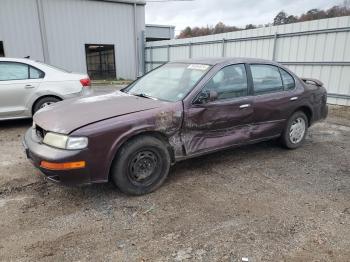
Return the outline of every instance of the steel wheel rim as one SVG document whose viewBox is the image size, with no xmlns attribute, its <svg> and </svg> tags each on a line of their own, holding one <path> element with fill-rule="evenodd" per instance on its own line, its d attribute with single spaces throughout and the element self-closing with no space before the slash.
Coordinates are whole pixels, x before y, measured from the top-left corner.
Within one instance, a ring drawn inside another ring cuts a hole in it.
<svg viewBox="0 0 350 262">
<path fill-rule="evenodd" d="M 54 102 L 46 102 L 42 104 L 39 109 L 41 109 L 46 107 L 50 105 L 56 103 Z"/>
<path fill-rule="evenodd" d="M 306 124 L 305 120 L 301 117 L 299 117 L 295 119 L 292 124 L 289 131 L 289 136 L 291 143 L 296 144 L 300 143 L 302 141 L 305 134 L 306 128 Z"/>
<path fill-rule="evenodd" d="M 129 162 L 129 169 L 128 176 L 130 180 L 133 184 L 146 186 L 152 184 L 157 178 L 157 174 L 160 170 L 159 166 L 160 164 L 160 158 L 158 154 L 151 150 L 142 150 L 133 155 L 133 156 Z"/>
</svg>

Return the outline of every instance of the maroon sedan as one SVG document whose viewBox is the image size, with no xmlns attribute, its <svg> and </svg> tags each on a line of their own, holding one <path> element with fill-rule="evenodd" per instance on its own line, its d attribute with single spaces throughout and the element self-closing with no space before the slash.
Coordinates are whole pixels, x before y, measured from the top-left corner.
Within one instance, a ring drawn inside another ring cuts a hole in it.
<svg viewBox="0 0 350 262">
<path fill-rule="evenodd" d="M 67 100 L 45 108 L 35 114 L 33 126 L 27 131 L 23 143 L 28 157 L 49 179 L 66 184 L 86 184 L 113 181 L 120 190 L 129 194 L 140 195 L 154 191 L 163 183 L 167 176 L 171 165 L 179 161 L 231 147 L 267 140 L 279 137 L 283 146 L 293 150 L 303 144 L 309 125 L 327 116 L 327 93 L 321 82 L 311 79 L 301 79 L 280 64 L 271 61 L 241 58 L 211 59 L 193 60 L 168 63 L 152 71 L 122 90 L 111 94 Z"/>
</svg>

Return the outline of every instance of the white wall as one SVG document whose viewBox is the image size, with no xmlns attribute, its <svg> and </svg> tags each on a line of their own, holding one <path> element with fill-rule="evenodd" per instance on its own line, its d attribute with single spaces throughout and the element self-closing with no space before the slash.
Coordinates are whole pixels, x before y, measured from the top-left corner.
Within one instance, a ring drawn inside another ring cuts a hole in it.
<svg viewBox="0 0 350 262">
<path fill-rule="evenodd" d="M 18 57 L 22 58 L 28 56 L 36 60 L 43 60 L 43 56 L 39 23 L 36 4 L 36 0 L 1 0 L 0 5 L 0 41 L 3 41 L 4 46 L 5 56 L 10 57 Z"/>
<path fill-rule="evenodd" d="M 129 79 L 134 79 L 136 75 L 135 68 L 135 50 L 134 27 L 134 6 L 130 4 L 125 4 L 97 1 L 75 0 L 44 0 L 43 5 L 49 52 L 49 59 L 51 63 L 60 67 L 68 68 L 69 70 L 86 72 L 85 44 L 111 44 L 115 45 L 115 53 L 117 76 Z M 137 5 L 137 32 L 139 36 L 145 25 L 144 12 L 144 6 Z"/>
<path fill-rule="evenodd" d="M 134 4 L 84 0 L 38 0 L 39 8 L 42 7 L 42 25 L 45 29 L 43 35 L 47 42 L 48 54 L 46 62 L 65 69 L 78 72 L 86 72 L 85 44 L 113 44 L 115 48 L 116 68 L 117 77 L 132 79 L 136 77 L 136 60 L 134 29 Z M 32 59 L 44 61 L 44 53 L 41 39 L 37 0 L 0 0 L 0 41 L 4 41 L 5 57 L 24 57 L 30 55 Z M 145 13 L 144 5 L 136 5 L 136 28 L 140 49 L 141 31 L 145 30 Z M 142 59 L 143 52 L 139 49 L 138 60 Z"/>
<path fill-rule="evenodd" d="M 208 36 L 174 40 L 153 42 L 147 43 L 146 56 L 146 61 L 153 61 L 153 63 L 147 63 L 148 70 L 160 65 L 167 60 L 169 51 L 170 61 L 188 58 L 191 52 L 192 58 L 205 57 L 221 57 L 223 54 L 223 45 L 225 57 L 248 57 L 268 59 L 272 60 L 275 55 L 276 61 L 284 63 L 299 76 L 316 78 L 321 80 L 325 85 L 329 93 L 334 94 L 346 95 L 350 96 L 350 16 L 345 17 L 332 18 L 292 24 L 262 28 Z M 337 98 L 330 96 L 328 102 L 343 105 L 350 105 L 350 99 L 341 98 Z M 224 39 L 234 39 L 222 45 L 222 42 L 203 44 L 203 42 L 219 40 Z M 274 47 L 274 34 L 280 34 Z M 181 44 L 193 43 L 190 53 L 190 46 L 181 46 Z M 291 33 L 296 33 L 293 35 L 284 35 Z M 195 45 L 201 41 L 202 45 Z M 321 31 L 329 29 L 333 31 Z"/>
</svg>

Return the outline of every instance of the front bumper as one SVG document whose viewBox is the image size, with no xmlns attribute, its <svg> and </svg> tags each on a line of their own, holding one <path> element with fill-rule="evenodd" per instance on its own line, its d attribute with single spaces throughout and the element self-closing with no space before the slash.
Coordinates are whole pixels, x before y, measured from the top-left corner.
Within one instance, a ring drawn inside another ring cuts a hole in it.
<svg viewBox="0 0 350 262">
<path fill-rule="evenodd" d="M 33 163 L 33 165 L 46 175 L 47 178 L 55 182 L 61 183 L 67 185 L 82 185 L 91 183 L 89 165 L 88 160 L 86 163 L 86 168 L 67 170 L 51 170 L 45 169 L 40 166 L 41 161 L 46 161 L 55 163 L 72 162 L 86 160 L 88 157 L 88 149 L 80 150 L 66 150 L 54 148 L 41 143 L 33 139 L 32 128 L 30 128 L 25 134 L 23 141 L 23 145 L 28 159 Z"/>
</svg>

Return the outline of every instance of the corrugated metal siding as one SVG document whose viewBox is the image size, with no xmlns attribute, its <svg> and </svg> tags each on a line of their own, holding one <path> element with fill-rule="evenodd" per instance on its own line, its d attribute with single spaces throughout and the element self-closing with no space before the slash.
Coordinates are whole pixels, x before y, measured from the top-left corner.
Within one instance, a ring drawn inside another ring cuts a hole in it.
<svg viewBox="0 0 350 262">
<path fill-rule="evenodd" d="M 218 57 L 222 56 L 231 57 L 249 57 L 269 59 L 272 60 L 275 56 L 275 60 L 284 63 L 299 76 L 316 78 L 324 82 L 327 89 L 330 94 L 334 94 L 350 96 L 350 17 L 340 17 L 285 25 L 262 28 L 222 34 L 186 39 L 182 39 L 147 43 L 146 48 L 146 52 L 147 70 L 160 65 L 168 60 L 168 49 L 170 60 L 174 60 L 193 57 Z M 350 99 L 330 97 L 329 102 L 331 103 L 345 105 L 350 105 Z M 275 45 L 274 33 L 278 33 L 278 37 Z M 326 30 L 329 29 L 340 29 L 327 32 L 318 30 Z M 282 35 L 292 33 L 294 35 Z"/>
<path fill-rule="evenodd" d="M 48 0 L 44 0 L 43 5 L 49 52 L 50 63 L 73 71 L 86 72 L 85 44 L 111 44 L 115 45 L 115 53 L 117 77 L 121 77 L 131 79 L 135 78 L 135 59 L 134 20 L 134 16 L 133 5 L 104 2 L 80 0 L 61 0 L 57 1 Z M 139 36 L 144 27 L 144 19 L 138 10 L 137 14 Z M 143 13 L 144 6 L 136 6 Z"/>
<path fill-rule="evenodd" d="M 5 55 L 8 57 L 24 57 L 29 56 L 35 60 L 43 60 L 42 45 L 37 10 L 36 0 L 1 0 L 0 7 L 0 41 L 4 42 Z"/>
<path fill-rule="evenodd" d="M 129 79 L 134 79 L 136 75 L 136 59 L 134 29 L 134 5 L 130 4 L 102 1 L 80 0 L 38 0 L 42 5 L 43 19 L 48 50 L 48 63 L 76 72 L 86 72 L 85 44 L 114 44 L 115 52 L 117 76 Z M 40 29 L 37 0 L 1 0 L 0 7 L 0 41 L 4 41 L 5 53 L 6 57 L 22 57 L 30 55 L 32 59 L 44 61 L 44 57 Z M 139 53 L 139 62 L 144 58 L 141 49 L 141 32 L 145 30 L 145 17 L 143 5 L 136 5 L 137 30 Z"/>
<path fill-rule="evenodd" d="M 174 37 L 174 28 L 169 26 L 169 27 L 164 26 L 150 25 L 146 25 L 146 37 L 148 38 L 152 38 L 169 39 L 173 39 Z"/>
</svg>

